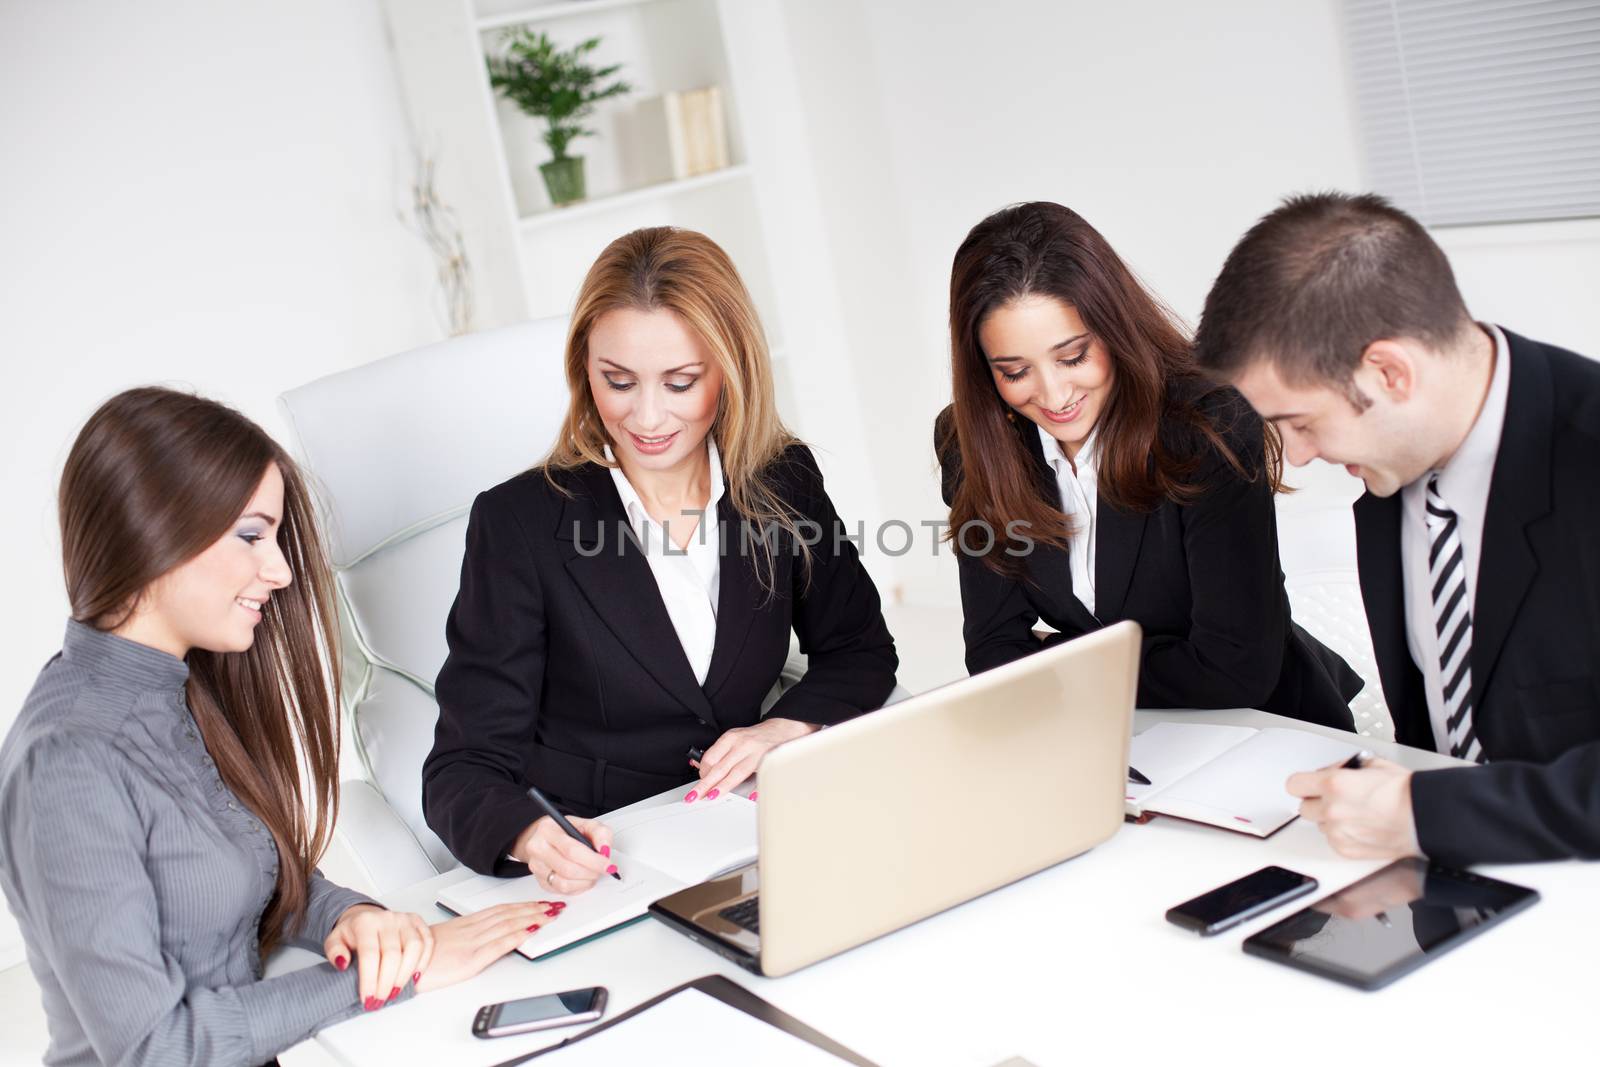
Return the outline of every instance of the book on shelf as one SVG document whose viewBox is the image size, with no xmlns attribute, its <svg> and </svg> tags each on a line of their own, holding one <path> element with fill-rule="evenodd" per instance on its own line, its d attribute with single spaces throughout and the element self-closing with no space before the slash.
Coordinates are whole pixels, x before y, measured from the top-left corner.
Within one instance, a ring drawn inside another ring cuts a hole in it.
<svg viewBox="0 0 1600 1067">
<path fill-rule="evenodd" d="M 672 179 L 681 180 L 727 168 L 730 162 L 722 90 L 716 85 L 693 90 L 665 92 L 640 104 L 643 119 L 639 136 L 647 142 L 642 147 L 646 155 L 665 157 Z"/>
</svg>

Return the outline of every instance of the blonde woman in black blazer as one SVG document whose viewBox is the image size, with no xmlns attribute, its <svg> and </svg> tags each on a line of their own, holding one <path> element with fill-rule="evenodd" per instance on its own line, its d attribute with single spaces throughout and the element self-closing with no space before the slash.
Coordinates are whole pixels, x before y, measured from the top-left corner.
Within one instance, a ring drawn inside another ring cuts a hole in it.
<svg viewBox="0 0 1600 1067">
<path fill-rule="evenodd" d="M 446 628 L 450 652 L 436 684 L 441 717 L 422 778 L 426 819 L 459 859 L 475 870 L 507 876 L 531 872 L 557 892 L 580 892 L 610 870 L 609 831 L 591 817 L 681 784 L 690 803 L 729 790 L 753 774 L 771 748 L 883 704 L 893 688 L 897 659 L 875 589 L 830 502 L 812 454 L 777 419 L 767 349 L 753 306 L 729 258 L 712 240 L 689 231 L 658 227 L 628 234 L 607 247 L 586 278 L 573 318 L 565 363 L 572 400 L 558 444 L 544 464 L 480 495 L 470 517 L 461 587 Z M 785 664 L 792 631 L 809 657 L 807 673 L 762 717 L 761 706 Z M 598 854 L 565 837 L 524 793 L 530 783 L 546 794 L 591 838 Z M 705 750 L 695 770 L 688 750 Z"/>
</svg>

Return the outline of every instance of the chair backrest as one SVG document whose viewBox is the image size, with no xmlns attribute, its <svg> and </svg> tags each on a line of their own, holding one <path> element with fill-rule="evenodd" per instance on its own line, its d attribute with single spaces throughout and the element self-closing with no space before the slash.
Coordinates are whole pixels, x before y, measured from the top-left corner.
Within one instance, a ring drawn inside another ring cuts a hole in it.
<svg viewBox="0 0 1600 1067">
<path fill-rule="evenodd" d="M 1293 619 L 1340 657 L 1367 682 L 1364 689 L 1350 704 L 1358 733 L 1382 740 L 1393 739 L 1393 724 L 1383 696 L 1362 598 L 1357 567 L 1352 503 L 1363 490 L 1360 482 L 1333 465 L 1317 463 L 1287 472 L 1297 491 L 1277 498 L 1277 519 L 1281 558 Z"/>
<path fill-rule="evenodd" d="M 568 402 L 561 362 L 568 320 L 561 316 L 452 339 L 339 373 L 287 392 L 279 399 L 300 456 L 318 486 L 336 575 L 344 640 L 343 679 L 352 746 L 389 806 L 404 820 L 438 871 L 456 867 L 456 861 L 422 820 L 421 765 L 432 744 L 437 712 L 432 684 L 446 656 L 445 622 L 458 588 L 468 510 L 477 493 L 535 464 L 553 443 Z"/>
</svg>

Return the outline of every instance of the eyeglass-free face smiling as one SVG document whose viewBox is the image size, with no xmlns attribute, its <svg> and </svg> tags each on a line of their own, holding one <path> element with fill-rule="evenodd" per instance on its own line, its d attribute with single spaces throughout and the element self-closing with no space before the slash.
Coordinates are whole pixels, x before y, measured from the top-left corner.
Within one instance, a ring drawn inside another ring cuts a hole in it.
<svg viewBox="0 0 1600 1067">
<path fill-rule="evenodd" d="M 193 647 L 215 652 L 241 652 L 250 649 L 272 592 L 289 586 L 293 575 L 277 540 L 284 503 L 284 482 L 276 464 L 270 464 L 242 514 L 225 534 L 198 555 L 156 579 L 142 596 L 131 617 L 116 633 L 182 659 Z"/>
<path fill-rule="evenodd" d="M 699 339 L 675 312 L 669 310 L 616 309 L 598 318 L 588 340 L 588 378 L 595 405 L 625 474 L 632 470 L 663 472 L 678 470 L 703 458 L 702 444 L 715 421 L 724 374 Z"/>
<path fill-rule="evenodd" d="M 1053 297 L 1027 294 L 992 311 L 979 326 L 978 337 L 1002 401 L 1039 426 L 1060 443 L 1066 457 L 1075 457 L 1105 409 L 1116 377 L 1111 361 L 1102 343 L 1089 332 L 1073 307 Z"/>
</svg>

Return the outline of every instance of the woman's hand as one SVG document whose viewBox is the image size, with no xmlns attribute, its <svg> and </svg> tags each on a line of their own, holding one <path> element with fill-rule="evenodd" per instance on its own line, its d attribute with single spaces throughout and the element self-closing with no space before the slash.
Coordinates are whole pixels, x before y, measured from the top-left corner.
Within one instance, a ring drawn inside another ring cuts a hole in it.
<svg viewBox="0 0 1600 1067">
<path fill-rule="evenodd" d="M 401 987 L 428 966 L 435 944 L 433 932 L 420 915 L 394 912 L 369 904 L 359 904 L 345 909 L 324 942 L 325 955 L 338 970 L 345 970 L 353 957 L 358 966 L 358 987 L 363 1007 L 369 1012 L 398 997 Z"/>
<path fill-rule="evenodd" d="M 433 947 L 431 959 L 423 968 L 415 984 L 418 993 L 441 988 L 471 978 L 518 946 L 531 934 L 558 917 L 566 905 L 562 902 L 541 901 L 527 903 L 498 905 L 472 915 L 442 922 L 432 927 Z"/>
<path fill-rule="evenodd" d="M 523 831 L 513 844 L 510 855 L 528 865 L 531 873 L 539 878 L 541 884 L 562 895 L 574 895 L 590 889 L 599 878 L 615 873 L 617 869 L 610 859 L 612 835 L 610 829 L 596 820 L 569 817 L 569 821 L 594 844 L 594 851 L 567 835 L 549 816 L 542 816 Z"/>
<path fill-rule="evenodd" d="M 782 718 L 768 718 L 754 726 L 734 728 L 727 731 L 707 750 L 696 765 L 699 769 L 700 781 L 685 797 L 686 803 L 699 799 L 714 799 L 719 795 L 735 788 L 756 772 L 767 753 L 778 746 L 819 730 L 819 725 Z"/>
</svg>

